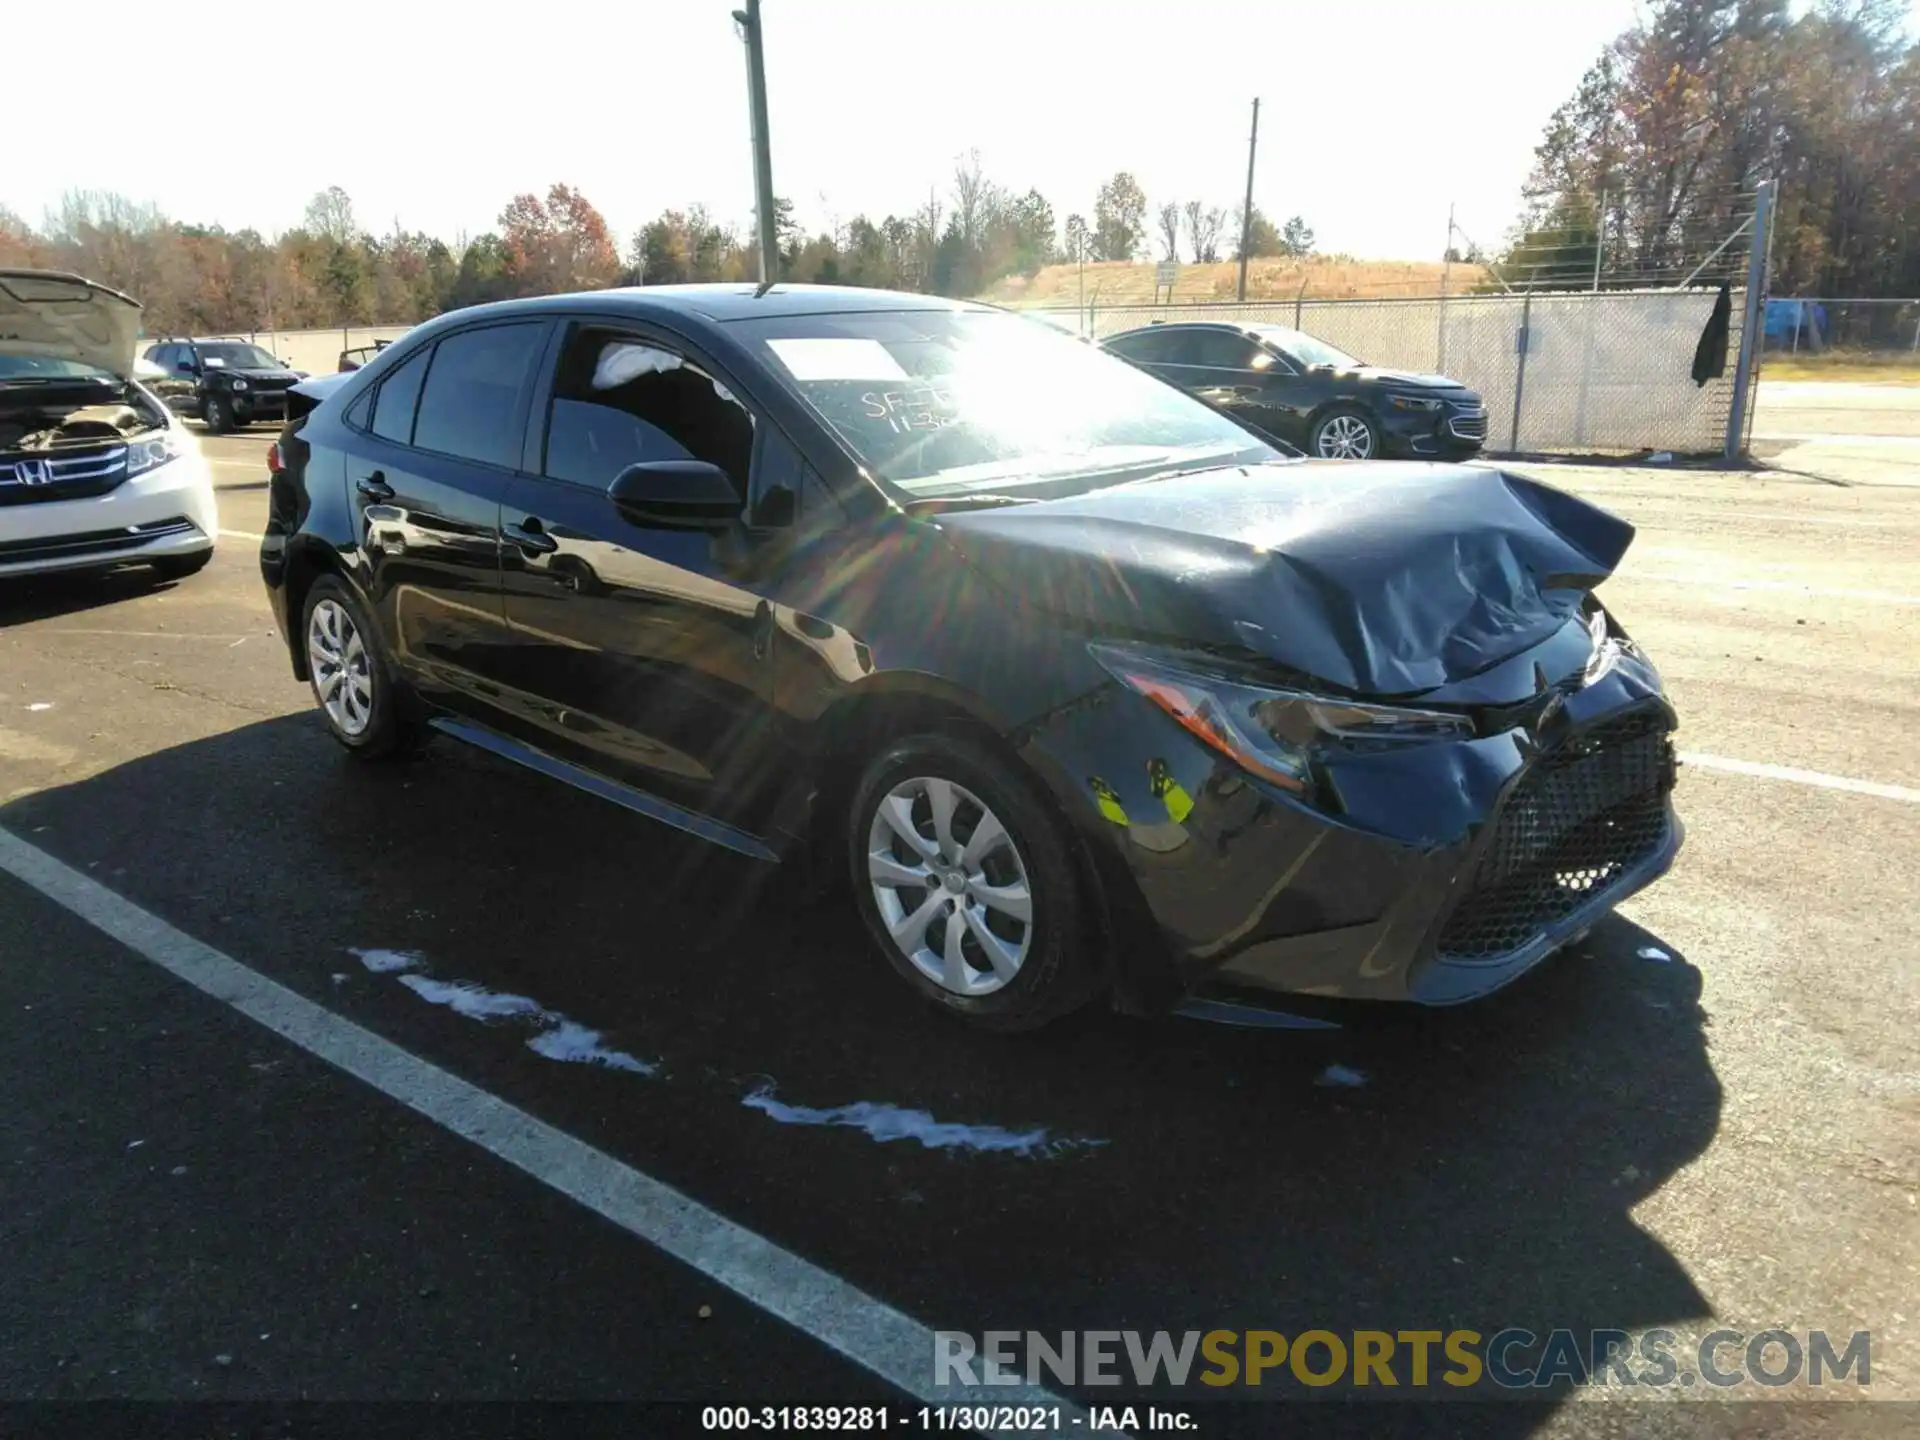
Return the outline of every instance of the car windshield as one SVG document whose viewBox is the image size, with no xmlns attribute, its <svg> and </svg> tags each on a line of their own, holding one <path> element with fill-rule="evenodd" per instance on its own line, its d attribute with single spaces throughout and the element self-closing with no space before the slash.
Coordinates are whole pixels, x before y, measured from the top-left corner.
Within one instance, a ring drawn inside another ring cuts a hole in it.
<svg viewBox="0 0 1920 1440">
<path fill-rule="evenodd" d="M 277 359 L 259 346 L 243 343 L 202 343 L 195 346 L 203 364 L 227 368 L 262 369 L 281 369 Z"/>
<path fill-rule="evenodd" d="M 15 354 L 0 352 L 0 382 L 15 380 L 42 380 L 91 379 L 113 381 L 119 379 L 109 371 L 75 360 L 36 355 Z"/>
<path fill-rule="evenodd" d="M 1154 471 L 1276 460 L 1280 452 L 1209 407 L 1089 344 L 1004 313 L 954 310 L 845 313 L 748 321 L 741 326 L 795 390 L 874 474 L 917 497 L 960 496 L 1085 476 L 1089 487 L 1117 472 Z"/>
<path fill-rule="evenodd" d="M 1324 365 L 1342 369 L 1358 367 L 1364 362 L 1315 337 L 1293 329 L 1275 326 L 1257 326 L 1255 331 L 1263 340 L 1284 351 L 1305 366 Z"/>
</svg>

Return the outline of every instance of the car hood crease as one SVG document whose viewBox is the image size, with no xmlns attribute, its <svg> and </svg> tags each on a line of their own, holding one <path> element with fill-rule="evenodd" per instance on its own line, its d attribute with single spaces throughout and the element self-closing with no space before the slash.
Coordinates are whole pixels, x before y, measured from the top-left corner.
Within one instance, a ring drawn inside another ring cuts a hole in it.
<svg viewBox="0 0 1920 1440">
<path fill-rule="evenodd" d="M 1021 507 L 941 517 L 941 528 L 971 565 L 1026 605 L 1098 626 L 1211 648 L 1244 649 L 1347 694 L 1414 695 L 1473 676 L 1550 638 L 1577 613 L 1585 595 L 1613 572 L 1634 534 L 1630 524 L 1589 503 L 1523 478 L 1484 468 L 1388 464 L 1307 463 L 1214 471 Z"/>
</svg>

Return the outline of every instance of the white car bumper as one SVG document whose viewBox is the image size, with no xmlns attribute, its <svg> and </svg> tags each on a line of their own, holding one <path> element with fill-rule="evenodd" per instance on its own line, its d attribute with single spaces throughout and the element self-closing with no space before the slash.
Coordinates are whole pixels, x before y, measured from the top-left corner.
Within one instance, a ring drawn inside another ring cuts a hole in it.
<svg viewBox="0 0 1920 1440">
<path fill-rule="evenodd" d="M 101 495 L 71 500 L 0 504 L 0 578 L 187 556 L 212 549 L 218 533 L 218 516 L 210 469 L 198 449 L 190 444 L 176 458 Z"/>
</svg>

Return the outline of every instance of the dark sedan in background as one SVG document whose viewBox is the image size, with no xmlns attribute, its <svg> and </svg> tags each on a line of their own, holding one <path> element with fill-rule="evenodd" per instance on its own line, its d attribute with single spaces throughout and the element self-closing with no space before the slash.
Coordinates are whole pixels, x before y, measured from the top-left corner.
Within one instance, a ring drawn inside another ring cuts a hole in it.
<svg viewBox="0 0 1920 1440">
<path fill-rule="evenodd" d="M 1266 324 L 1166 323 L 1129 331 L 1103 340 L 1103 348 L 1196 395 L 1258 431 L 1326 459 L 1361 460 L 1390 456 L 1433 459 L 1463 459 L 1481 450 L 1487 433 L 1487 412 L 1481 395 L 1446 377 L 1412 374 L 1371 366 L 1304 332 Z"/>
<path fill-rule="evenodd" d="M 277 446 L 261 564 L 275 616 L 336 740 L 366 759 L 401 753 L 428 726 L 763 863 L 809 867 L 850 893 L 872 939 L 871 958 L 935 1004 L 984 1027 L 1030 1028 L 1097 998 L 1144 1012 L 1223 991 L 1452 1003 L 1493 990 L 1576 937 L 1674 858 L 1672 713 L 1654 668 L 1593 595 L 1631 541 L 1631 526 L 1574 497 L 1492 468 L 1290 461 L 1228 417 L 1095 348 L 986 306 L 851 288 L 720 285 L 608 291 L 474 307 L 430 321 L 353 373 L 304 384 Z"/>
</svg>

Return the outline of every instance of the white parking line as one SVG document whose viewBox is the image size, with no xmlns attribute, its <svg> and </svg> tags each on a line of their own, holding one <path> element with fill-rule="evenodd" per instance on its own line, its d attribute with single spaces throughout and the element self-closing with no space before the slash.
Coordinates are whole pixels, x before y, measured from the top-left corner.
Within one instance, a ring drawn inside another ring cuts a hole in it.
<svg viewBox="0 0 1920 1440">
<path fill-rule="evenodd" d="M 1791 767 L 1780 766 L 1692 752 L 1680 752 L 1681 763 L 1701 768 L 1861 794 L 1910 803 L 1920 803 L 1920 789 L 1862 780 Z"/>
<path fill-rule="evenodd" d="M 1767 590 L 1792 592 L 1812 597 L 1854 599 L 1905 606 L 1920 606 L 1920 597 L 1884 591 L 1811 587 L 1793 582 L 1728 578 L 1716 576 L 1688 576 L 1666 573 L 1635 571 L 1625 571 L 1615 577 L 1649 582 L 1704 586 L 1732 590 Z"/>
<path fill-rule="evenodd" d="M 934 1386 L 934 1331 L 824 1270 L 716 1213 L 684 1194 L 316 1004 L 172 926 L 4 829 L 0 829 L 0 869 L 200 991 L 585 1206 L 802 1331 L 901 1391 L 925 1403 L 1059 1407 L 1061 1435 L 1086 1434 L 1086 1413 L 1035 1386 Z"/>
<path fill-rule="evenodd" d="M 249 540 L 257 542 L 265 538 L 261 534 L 221 528 L 218 532 L 219 536 Z"/>
</svg>

